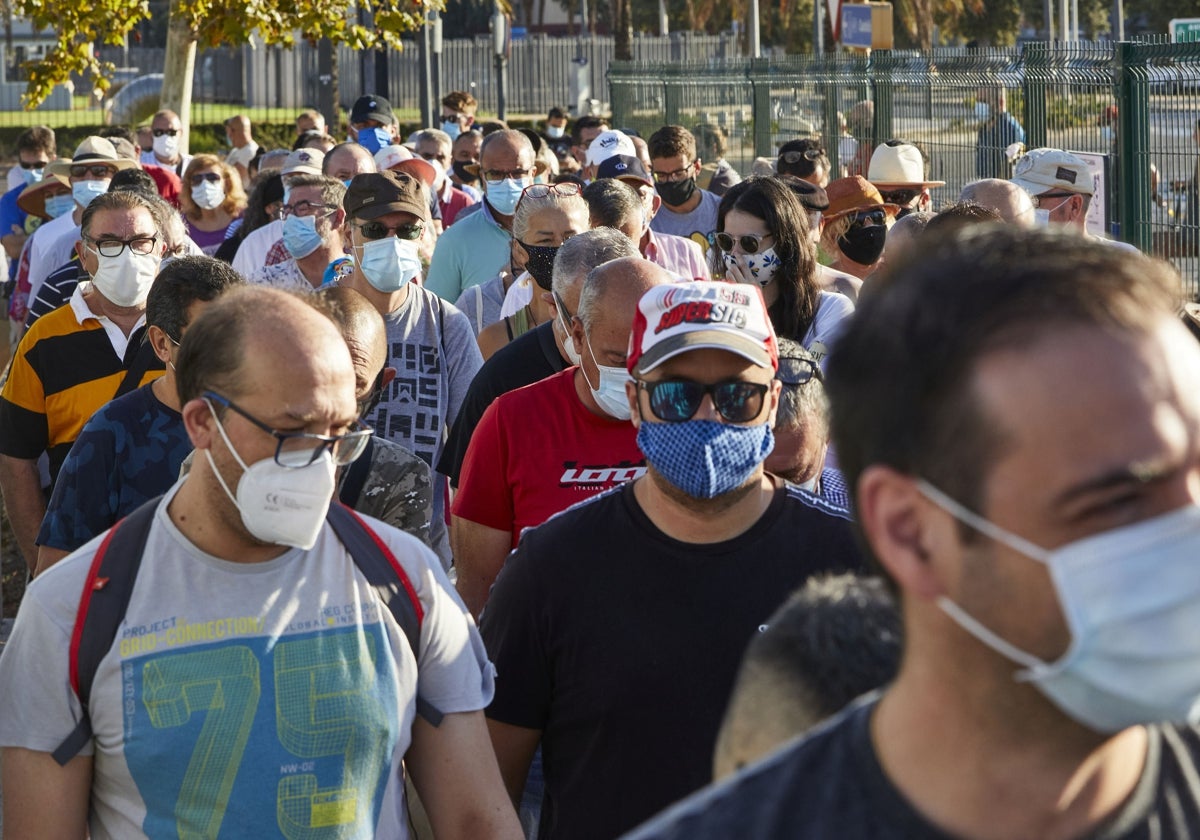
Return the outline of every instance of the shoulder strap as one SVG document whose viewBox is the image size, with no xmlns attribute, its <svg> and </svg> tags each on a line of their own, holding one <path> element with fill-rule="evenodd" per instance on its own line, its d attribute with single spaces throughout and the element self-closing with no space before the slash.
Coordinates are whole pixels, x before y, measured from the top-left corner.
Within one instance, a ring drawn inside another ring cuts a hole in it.
<svg viewBox="0 0 1200 840">
<path fill-rule="evenodd" d="M 356 565 L 390 611 L 407 638 L 418 664 L 421 655 L 420 635 L 424 612 L 410 579 L 389 548 L 360 516 L 350 508 L 339 502 L 330 505 L 327 520 L 340 540 L 349 552 Z M 441 724 L 443 713 L 418 694 L 416 704 L 418 713 L 435 727 Z"/>
<path fill-rule="evenodd" d="M 80 751 L 92 737 L 89 709 L 91 687 L 100 662 L 111 649 L 126 612 L 160 496 L 145 503 L 111 528 L 95 554 L 83 587 L 69 648 L 69 671 L 70 683 L 82 706 L 82 715 L 75 728 L 53 753 L 53 758 L 63 766 Z"/>
<path fill-rule="evenodd" d="M 339 500 L 348 507 L 354 508 L 360 497 L 370 474 L 370 469 L 375 439 L 373 435 L 368 440 L 364 449 L 357 459 L 350 464 L 345 473 L 338 496 Z"/>
</svg>

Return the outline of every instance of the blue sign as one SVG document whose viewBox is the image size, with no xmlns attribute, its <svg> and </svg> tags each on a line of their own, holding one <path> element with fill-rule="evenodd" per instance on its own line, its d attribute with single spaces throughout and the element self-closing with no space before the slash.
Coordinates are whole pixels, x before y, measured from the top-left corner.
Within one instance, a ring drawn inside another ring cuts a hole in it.
<svg viewBox="0 0 1200 840">
<path fill-rule="evenodd" d="M 842 8 L 841 35 L 841 41 L 844 46 L 865 48 L 869 49 L 873 46 L 872 37 L 872 7 L 864 4 L 860 5 L 844 4 Z"/>
</svg>

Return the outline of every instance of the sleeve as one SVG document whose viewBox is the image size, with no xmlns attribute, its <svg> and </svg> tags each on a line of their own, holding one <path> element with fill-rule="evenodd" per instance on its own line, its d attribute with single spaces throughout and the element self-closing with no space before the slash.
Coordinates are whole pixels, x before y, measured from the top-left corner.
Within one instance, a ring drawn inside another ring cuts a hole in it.
<svg viewBox="0 0 1200 840">
<path fill-rule="evenodd" d="M 116 523 L 117 516 L 117 496 L 114 485 L 116 472 L 115 441 L 111 433 L 98 424 L 99 413 L 90 420 L 72 446 L 56 479 L 52 496 L 36 540 L 37 544 L 72 552 Z"/>
<path fill-rule="evenodd" d="M 49 585 L 61 591 L 59 607 L 69 606 L 73 588 L 76 604 L 81 586 L 71 587 L 77 577 L 55 567 L 38 578 L 25 593 L 11 636 L 0 657 L 0 707 L 5 711 L 0 717 L 0 747 L 19 747 L 40 752 L 53 752 L 72 730 L 82 715 L 82 708 L 69 682 L 68 656 L 74 612 L 51 607 L 40 596 Z M 90 755 L 94 749 L 90 742 L 80 752 Z"/>
<path fill-rule="evenodd" d="M 49 436 L 43 384 L 29 357 L 36 355 L 36 333 L 26 333 L 19 344 L 11 364 L 8 377 L 0 394 L 0 454 L 30 460 L 38 458 L 47 449 Z"/>
<path fill-rule="evenodd" d="M 25 213 L 18 208 L 17 201 L 18 191 L 9 191 L 0 198 L 0 236 L 10 235 L 13 226 L 24 228 Z"/>
<path fill-rule="evenodd" d="M 46 241 L 45 237 L 34 238 L 30 254 L 28 277 L 31 296 L 35 296 L 46 279 L 59 265 L 55 263 L 52 252 L 57 241 Z"/>
<path fill-rule="evenodd" d="M 472 381 L 483 364 L 482 356 L 467 317 L 452 305 L 443 303 L 446 310 L 444 321 L 445 328 L 444 345 L 448 352 L 447 366 L 449 390 L 449 404 L 445 422 L 449 427 L 454 424 Z"/>
<path fill-rule="evenodd" d="M 461 268 L 459 264 L 460 257 L 457 245 L 458 235 L 464 229 L 456 227 L 452 229 L 448 228 L 439 239 L 438 246 L 434 250 L 431 262 L 425 277 L 424 288 L 447 301 L 456 300 L 461 293 Z"/>
<path fill-rule="evenodd" d="M 446 714 L 483 710 L 491 701 L 494 690 L 494 672 L 477 628 L 432 551 L 415 540 L 393 531 L 388 543 L 412 579 L 425 613 L 421 630 L 421 650 L 419 654 L 418 691 L 421 697 Z"/>
<path fill-rule="evenodd" d="M 451 510 L 455 516 L 498 530 L 512 532 L 514 525 L 514 516 L 511 486 L 508 473 L 508 451 L 499 410 L 502 400 L 497 400 L 486 409 L 467 446 L 461 473 L 458 491 L 455 495 Z"/>
<path fill-rule="evenodd" d="M 537 544 L 526 536 L 506 562 L 492 590 L 488 603 L 481 616 L 481 634 L 496 671 L 495 696 L 487 711 L 488 717 L 504 723 L 543 731 L 549 716 L 552 696 L 552 670 L 544 641 L 540 610 L 547 600 L 534 588 L 538 577 L 532 567 Z"/>
</svg>

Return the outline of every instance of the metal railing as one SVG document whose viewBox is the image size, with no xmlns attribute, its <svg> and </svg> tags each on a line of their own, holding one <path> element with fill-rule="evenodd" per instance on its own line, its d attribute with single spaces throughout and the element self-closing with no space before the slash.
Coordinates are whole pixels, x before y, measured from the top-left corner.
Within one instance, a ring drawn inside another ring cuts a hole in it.
<svg viewBox="0 0 1200 840">
<path fill-rule="evenodd" d="M 775 158 L 780 144 L 808 132 L 821 136 L 836 171 L 864 175 L 871 150 L 884 139 L 901 138 L 919 145 L 927 156 L 929 179 L 947 182 L 932 191 L 936 205 L 954 202 L 964 184 L 979 177 L 1010 177 L 1014 155 L 1043 146 L 1087 154 L 1100 174 L 1096 199 L 1097 224 L 1111 235 L 1173 261 L 1183 274 L 1191 297 L 1200 293 L 1200 129 L 1200 44 L 1127 43 L 1027 44 L 1015 49 L 940 49 L 927 53 L 879 50 L 870 56 L 794 55 L 763 59 L 677 63 L 613 62 L 608 75 L 614 124 L 631 126 L 646 134 L 664 124 L 719 123 L 729 136 L 728 160 L 743 173 L 750 173 L 755 157 Z M 981 101 L 989 104 L 986 116 L 975 109 Z M 1000 113 L 1003 104 L 1017 129 Z M 1022 132 L 1023 146 L 1012 147 Z"/>
</svg>

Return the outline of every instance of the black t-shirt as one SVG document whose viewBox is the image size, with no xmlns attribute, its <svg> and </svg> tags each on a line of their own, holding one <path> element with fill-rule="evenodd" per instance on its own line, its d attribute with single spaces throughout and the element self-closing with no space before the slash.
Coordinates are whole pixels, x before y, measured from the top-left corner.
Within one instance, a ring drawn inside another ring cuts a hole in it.
<svg viewBox="0 0 1200 840">
<path fill-rule="evenodd" d="M 452 486 L 457 488 L 463 463 L 471 437 L 481 417 L 491 403 L 500 395 L 538 381 L 565 369 L 567 365 L 558 349 L 553 332 L 553 321 L 548 321 L 522 335 L 499 350 L 483 364 L 472 381 L 450 432 L 436 471 L 448 477 Z"/>
<path fill-rule="evenodd" d="M 862 568 L 844 511 L 793 487 L 781 487 L 760 519 L 738 538 L 716 544 L 689 544 L 669 538 L 648 519 L 628 484 L 570 508 L 525 534 L 500 574 L 481 618 L 481 632 L 497 671 L 495 698 L 486 713 L 491 719 L 541 731 L 546 789 L 539 838 L 611 839 L 709 782 L 716 735 L 743 651 L 764 620 L 814 573 Z"/>
<path fill-rule="evenodd" d="M 735 837 L 752 837 L 758 840 L 826 838 L 848 840 L 950 840 L 950 836 L 923 818 L 887 778 L 871 744 L 869 723 L 879 695 L 871 695 L 859 701 L 803 739 L 748 770 L 698 794 L 626 836 L 625 840 L 714 840 Z M 1088 836 L 1097 840 L 1178 840 L 1200 836 L 1200 778 L 1195 761 L 1200 754 L 1200 734 L 1194 728 L 1148 727 L 1149 743 L 1145 769 L 1128 801 L 1101 829 Z"/>
</svg>

